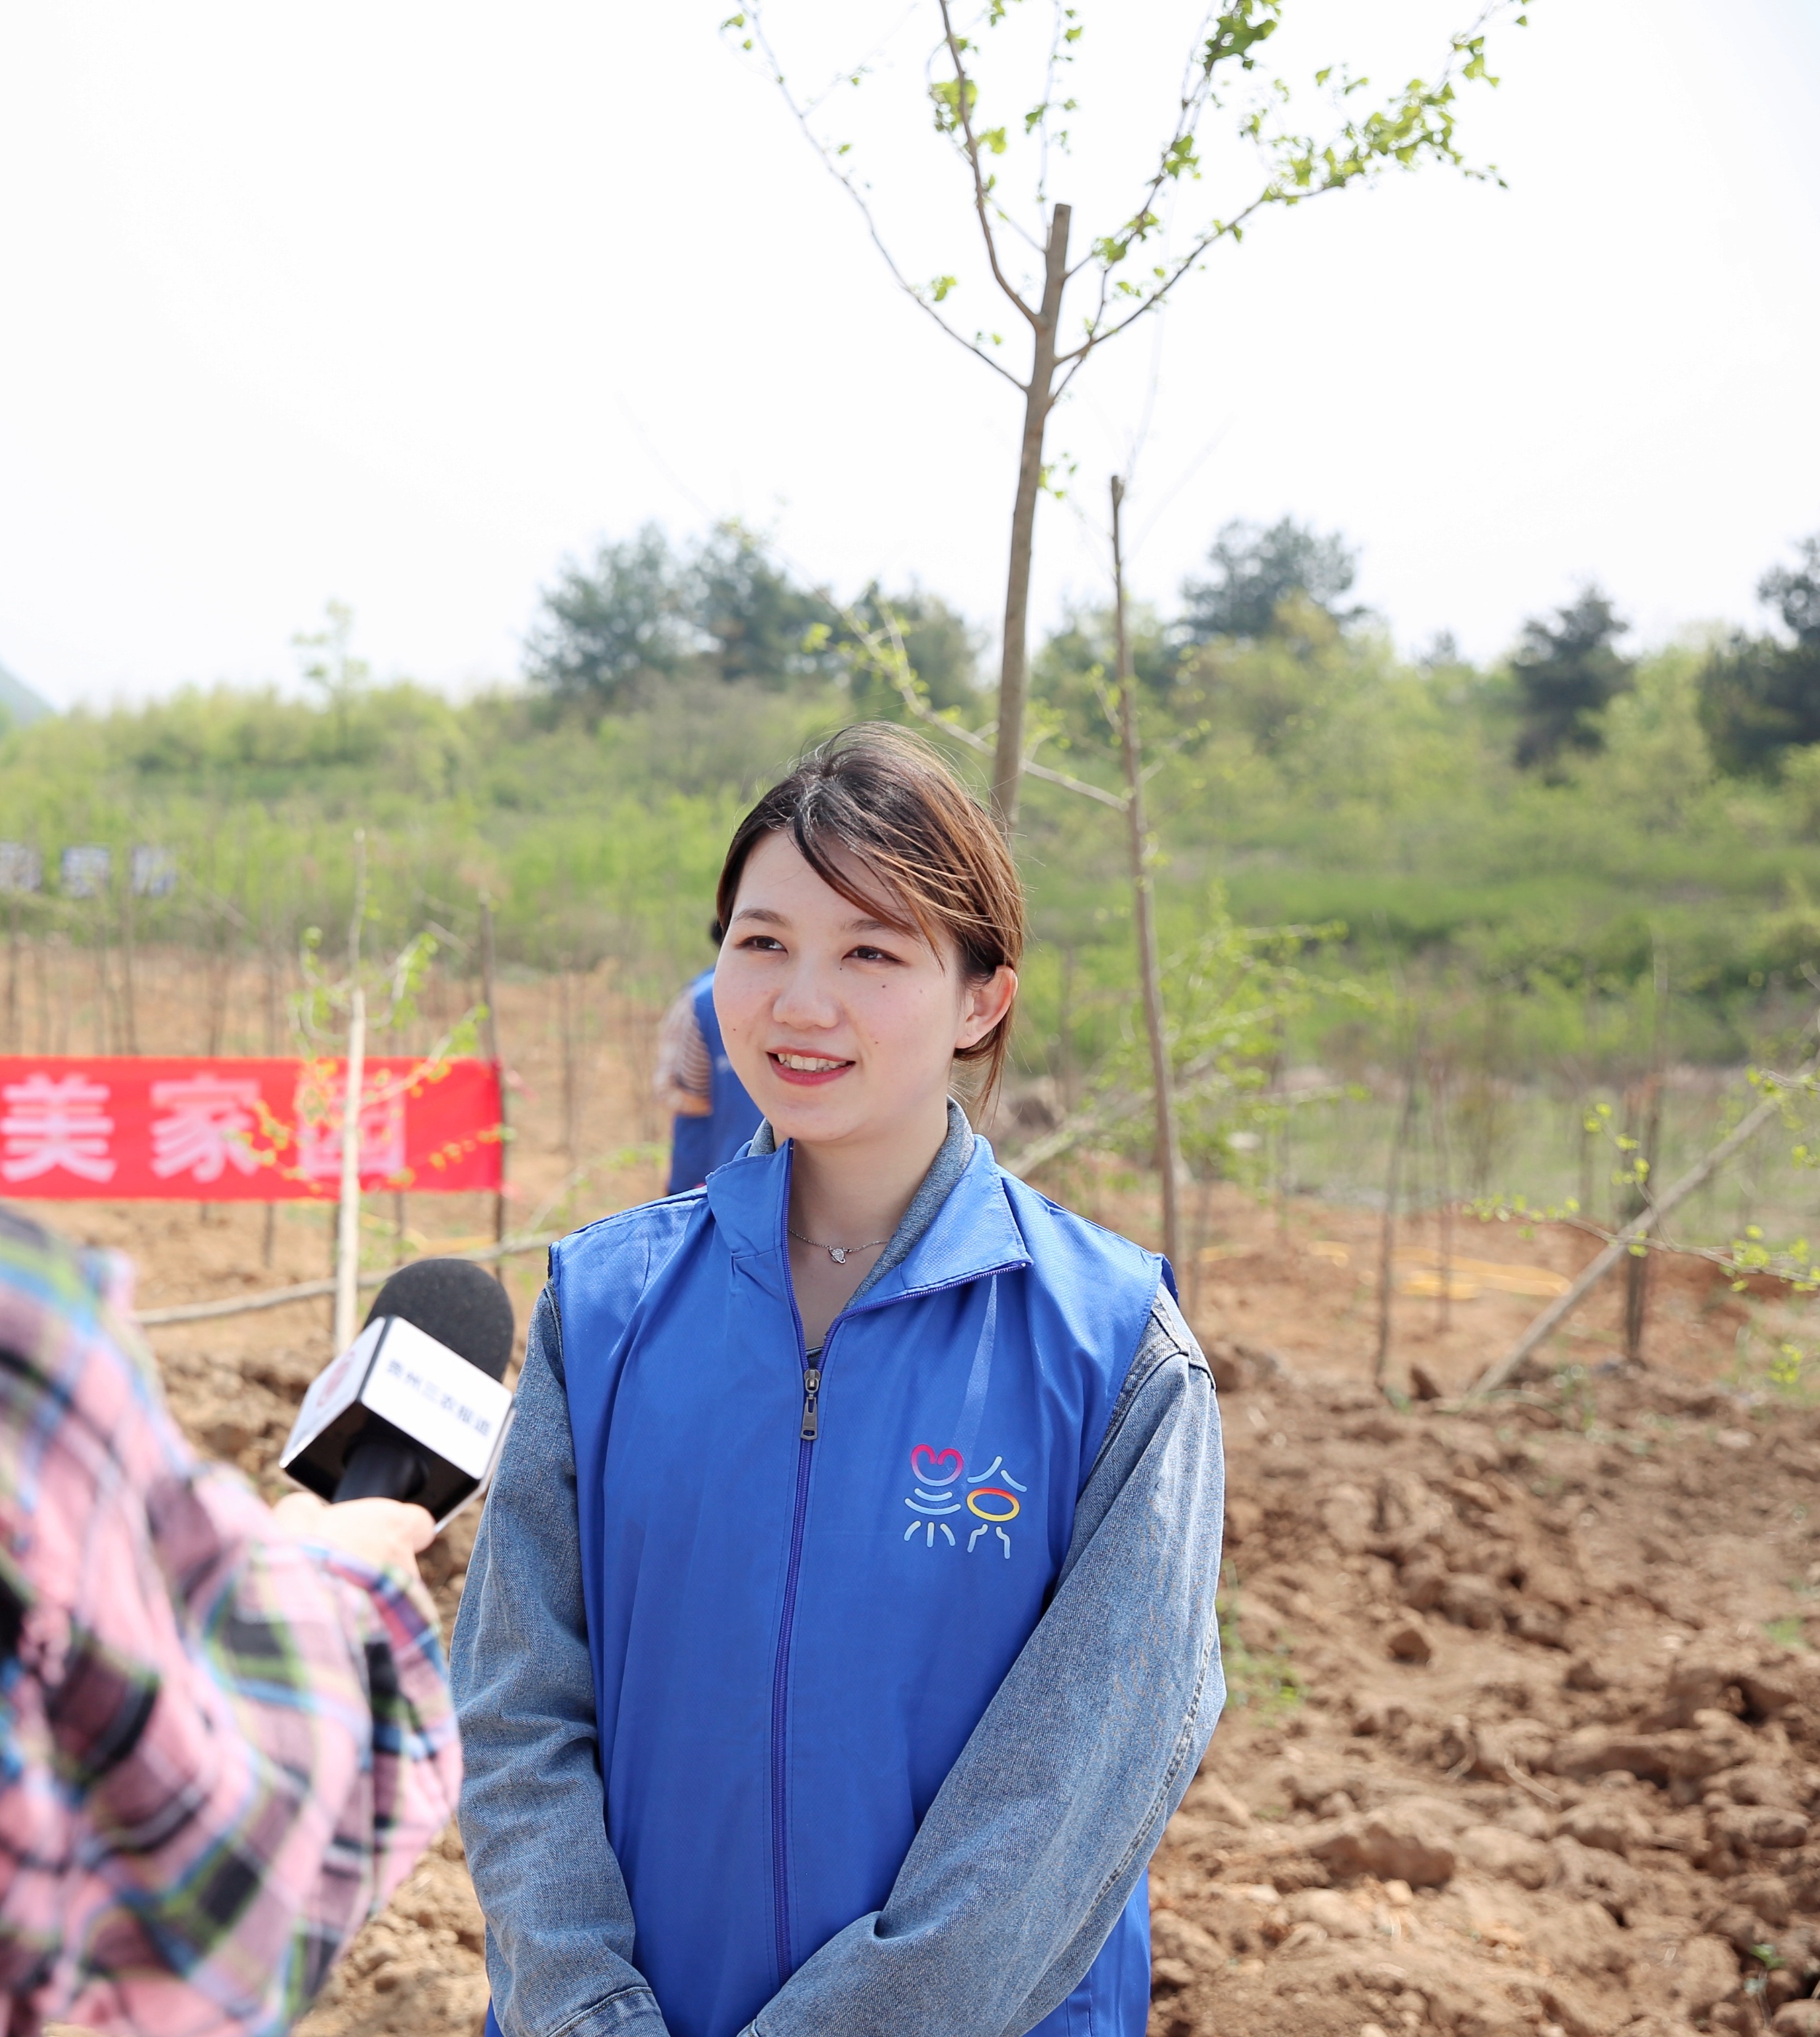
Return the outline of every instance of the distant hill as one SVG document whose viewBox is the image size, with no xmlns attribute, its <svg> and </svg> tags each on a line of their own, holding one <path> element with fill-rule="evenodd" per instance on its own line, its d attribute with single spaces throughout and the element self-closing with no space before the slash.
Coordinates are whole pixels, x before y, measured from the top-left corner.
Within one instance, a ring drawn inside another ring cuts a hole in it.
<svg viewBox="0 0 1820 2037">
<path fill-rule="evenodd" d="M 18 728 L 54 715 L 56 709 L 0 663 L 0 715 L 4 716 L 6 724 Z"/>
</svg>

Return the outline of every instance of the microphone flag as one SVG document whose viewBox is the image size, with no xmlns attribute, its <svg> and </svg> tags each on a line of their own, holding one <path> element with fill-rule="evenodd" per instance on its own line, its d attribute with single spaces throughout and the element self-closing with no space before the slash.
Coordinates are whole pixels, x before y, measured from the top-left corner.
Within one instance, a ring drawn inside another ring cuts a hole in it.
<svg viewBox="0 0 1820 2037">
<path fill-rule="evenodd" d="M 439 1529 L 485 1486 L 498 1460 L 510 1424 L 513 1395 L 501 1382 L 401 1317 L 374 1317 L 352 1344 L 310 1385 L 281 1457 L 281 1467 L 299 1483 L 332 1501 L 352 1449 L 374 1416 L 419 1446 L 427 1480 L 414 1498 L 436 1517 Z"/>
</svg>

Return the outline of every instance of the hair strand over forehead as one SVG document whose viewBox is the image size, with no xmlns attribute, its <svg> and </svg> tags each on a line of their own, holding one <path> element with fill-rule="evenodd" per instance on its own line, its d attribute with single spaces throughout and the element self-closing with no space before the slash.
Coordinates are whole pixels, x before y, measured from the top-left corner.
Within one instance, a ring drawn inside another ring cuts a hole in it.
<svg viewBox="0 0 1820 2037">
<path fill-rule="evenodd" d="M 850 727 L 813 750 L 746 815 L 731 839 L 717 889 L 716 912 L 721 928 L 730 924 L 746 862 L 759 841 L 771 833 L 787 834 L 815 874 L 855 908 L 905 934 L 919 934 L 945 962 L 953 952 L 967 981 L 982 981 L 1002 966 L 1018 967 L 1025 939 L 1025 901 L 1015 866 L 996 826 L 931 745 L 893 724 L 874 723 Z M 984 1038 L 957 1056 L 976 1068 L 977 1099 L 988 1097 L 1001 1078 L 1013 1022 L 1010 1012 Z"/>
</svg>

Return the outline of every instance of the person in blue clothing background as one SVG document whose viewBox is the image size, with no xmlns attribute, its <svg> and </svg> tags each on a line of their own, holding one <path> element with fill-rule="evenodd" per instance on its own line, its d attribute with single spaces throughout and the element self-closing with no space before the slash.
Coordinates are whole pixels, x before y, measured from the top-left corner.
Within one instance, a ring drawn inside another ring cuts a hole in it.
<svg viewBox="0 0 1820 2037">
<path fill-rule="evenodd" d="M 728 849 L 716 905 L 725 932 L 712 995 L 727 1056 L 764 1116 L 749 1149 L 689 1192 L 600 1220 L 560 1243 L 536 1311 L 511 1433 L 475 1543 L 452 1652 L 466 1767 L 460 1825 L 486 1922 L 491 2031 L 534 2037 L 1142 2037 L 1150 2002 L 1146 1864 L 1203 1755 L 1224 1700 L 1215 1614 L 1224 1476 L 1212 1381 L 1161 1259 L 1059 1207 L 999 1167 L 950 1092 L 990 1095 L 1006 1053 L 1025 924 L 1015 868 L 990 818 L 926 746 L 891 728 L 860 728 L 816 750 L 746 816 Z"/>
<path fill-rule="evenodd" d="M 663 1021 L 653 1081 L 654 1092 L 674 1118 L 672 1159 L 666 1192 L 674 1195 L 703 1185 L 708 1173 L 737 1155 L 762 1123 L 762 1114 L 745 1088 L 727 1055 L 713 1003 L 714 970 L 711 968 L 698 975 L 673 1003 Z M 723 932 L 716 921 L 709 933 L 718 948 Z"/>
</svg>

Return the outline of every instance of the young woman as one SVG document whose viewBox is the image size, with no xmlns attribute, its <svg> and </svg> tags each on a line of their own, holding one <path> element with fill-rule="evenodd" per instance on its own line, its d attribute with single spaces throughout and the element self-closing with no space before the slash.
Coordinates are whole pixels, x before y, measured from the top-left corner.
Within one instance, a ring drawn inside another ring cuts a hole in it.
<svg viewBox="0 0 1820 2037">
<path fill-rule="evenodd" d="M 728 1056 L 767 1120 L 746 1151 L 694 1191 L 601 1220 L 559 1245 L 533 1326 L 514 1427 L 474 1550 L 453 1654 L 467 1771 L 461 1826 L 486 1920 L 493 2019 L 508 2037 L 1142 2037 L 1149 2005 L 1146 1861 L 1197 1765 L 1223 1701 L 1214 1608 L 1222 1505 L 1222 1456 L 1210 1378 L 1158 1258 L 1060 1209 L 1001 1170 L 950 1096 L 957 1066 L 992 1084 L 1005 1054 L 1025 926 L 1017 876 L 991 821 L 926 749 L 891 729 L 864 728 L 827 744 L 761 802 L 735 833 L 720 879 L 715 1004 Z"/>
</svg>

